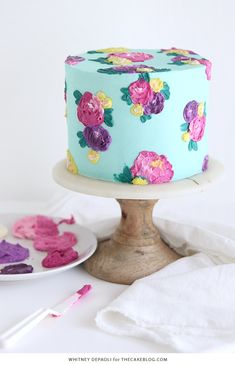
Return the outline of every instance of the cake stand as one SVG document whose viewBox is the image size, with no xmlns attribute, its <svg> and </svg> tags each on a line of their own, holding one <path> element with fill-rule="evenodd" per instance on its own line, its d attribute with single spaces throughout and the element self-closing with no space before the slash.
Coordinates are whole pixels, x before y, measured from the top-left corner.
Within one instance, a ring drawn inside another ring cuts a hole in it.
<svg viewBox="0 0 235 365">
<path fill-rule="evenodd" d="M 53 176 L 55 181 L 60 185 L 68 189 L 81 193 L 97 196 L 115 198 L 121 206 L 121 218 L 120 223 L 110 239 L 100 242 L 96 251 L 84 264 L 85 269 L 92 275 L 101 279 L 111 282 L 123 284 L 130 284 L 137 279 L 141 278 L 154 272 L 162 268 L 168 264 L 178 259 L 180 256 L 175 252 L 162 240 L 156 227 L 153 223 L 152 214 L 153 208 L 159 199 L 179 196 L 203 191 L 221 176 L 223 172 L 223 167 L 216 159 L 210 159 L 208 169 L 203 173 L 178 181 L 157 185 L 150 185 L 142 186 L 120 183 L 116 183 L 97 180 L 78 175 L 74 175 L 66 170 L 66 161 L 64 160 L 57 163 L 53 170 Z"/>
</svg>

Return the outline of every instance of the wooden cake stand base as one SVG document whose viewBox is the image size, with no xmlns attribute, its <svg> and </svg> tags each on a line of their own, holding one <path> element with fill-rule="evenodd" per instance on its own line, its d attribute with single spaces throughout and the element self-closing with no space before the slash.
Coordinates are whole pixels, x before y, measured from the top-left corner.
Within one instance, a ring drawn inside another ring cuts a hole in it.
<svg viewBox="0 0 235 365">
<path fill-rule="evenodd" d="M 96 251 L 84 264 L 85 269 L 94 276 L 107 281 L 123 284 L 129 284 L 138 279 L 157 271 L 173 261 L 177 260 L 180 256 L 175 252 L 162 240 L 156 227 L 153 223 L 152 214 L 153 208 L 159 198 L 164 198 L 172 196 L 177 196 L 198 191 L 202 191 L 223 174 L 223 166 L 216 160 L 210 159 L 209 167 L 207 171 L 189 178 L 174 182 L 158 185 L 137 186 L 126 184 L 101 181 L 92 179 L 77 175 L 73 175 L 66 170 L 66 161 L 61 161 L 54 167 L 53 176 L 56 182 L 68 189 L 82 193 L 99 196 L 116 198 L 121 208 L 121 220 L 119 225 L 109 240 L 100 242 Z"/>
</svg>

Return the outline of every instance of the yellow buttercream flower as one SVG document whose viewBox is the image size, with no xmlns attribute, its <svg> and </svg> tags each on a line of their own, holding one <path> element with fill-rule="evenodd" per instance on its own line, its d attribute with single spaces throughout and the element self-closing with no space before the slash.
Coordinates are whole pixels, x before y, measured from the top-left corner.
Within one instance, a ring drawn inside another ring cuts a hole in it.
<svg viewBox="0 0 235 365">
<path fill-rule="evenodd" d="M 163 168 L 163 161 L 161 160 L 154 160 L 156 161 L 152 161 L 151 166 L 152 167 L 156 168 L 157 167 L 161 169 Z"/>
<path fill-rule="evenodd" d="M 145 179 L 141 177 L 136 177 L 132 180 L 132 184 L 137 185 L 147 185 L 148 183 L 149 182 Z"/>
<path fill-rule="evenodd" d="M 136 71 L 139 72 L 153 72 L 153 69 L 152 68 L 144 67 L 139 67 L 141 68 L 137 68 Z"/>
<path fill-rule="evenodd" d="M 91 149 L 88 152 L 88 158 L 91 163 L 94 164 L 98 163 L 98 162 L 100 158 L 100 154 L 98 152 Z"/>
<path fill-rule="evenodd" d="M 170 49 L 165 51 L 167 54 L 176 53 L 180 55 L 188 55 L 189 53 L 189 51 L 181 49 Z"/>
<path fill-rule="evenodd" d="M 193 65 L 201 64 L 200 63 L 198 60 L 194 59 L 188 59 L 190 60 L 183 61 L 181 62 Z"/>
<path fill-rule="evenodd" d="M 132 61 L 128 59 L 121 57 L 115 56 L 111 56 L 107 58 L 107 61 L 113 64 L 114 65 L 123 65 L 121 66 L 132 64 Z"/>
<path fill-rule="evenodd" d="M 100 91 L 99 90 L 96 95 L 98 99 L 99 99 L 101 103 L 103 108 L 106 109 L 112 108 L 112 99 L 105 94 L 104 92 Z"/>
<path fill-rule="evenodd" d="M 79 171 L 78 170 L 77 166 L 73 157 L 70 151 L 68 149 L 67 151 L 67 170 L 73 174 L 77 175 Z"/>
<path fill-rule="evenodd" d="M 198 114 L 201 118 L 204 114 L 204 102 L 200 102 L 202 103 L 199 103 L 198 108 Z"/>
<path fill-rule="evenodd" d="M 134 104 L 130 109 L 130 111 L 133 115 L 138 117 L 143 115 L 144 110 L 141 104 Z"/>
<path fill-rule="evenodd" d="M 155 79 L 151 79 L 150 82 L 150 86 L 154 92 L 159 92 L 163 87 L 163 81 L 159 78 L 153 78 Z"/>
<path fill-rule="evenodd" d="M 187 132 L 186 132 L 182 134 L 182 140 L 185 142 L 189 141 L 190 137 L 190 134 Z"/>
<path fill-rule="evenodd" d="M 64 117 L 67 118 L 67 105 L 65 108 Z"/>
<path fill-rule="evenodd" d="M 96 50 L 96 52 L 107 53 L 124 53 L 129 51 L 129 49 L 122 47 L 110 47 L 112 48 L 108 48 Z"/>
</svg>

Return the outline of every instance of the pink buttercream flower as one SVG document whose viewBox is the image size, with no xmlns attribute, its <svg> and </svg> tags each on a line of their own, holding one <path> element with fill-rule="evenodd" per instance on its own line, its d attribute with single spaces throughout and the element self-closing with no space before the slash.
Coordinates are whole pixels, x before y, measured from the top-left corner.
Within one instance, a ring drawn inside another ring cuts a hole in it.
<svg viewBox="0 0 235 365">
<path fill-rule="evenodd" d="M 78 105 L 77 110 L 77 116 L 80 122 L 87 126 L 91 127 L 92 126 L 97 126 L 103 123 L 104 119 L 104 110 L 103 110 L 101 102 L 96 96 L 89 92 L 85 92 L 81 98 Z"/>
<path fill-rule="evenodd" d="M 109 55 L 112 56 L 113 56 L 127 59 L 133 62 L 142 62 L 146 60 L 152 59 L 154 57 L 150 54 L 148 54 L 140 52 L 132 52 L 128 53 L 113 53 Z"/>
<path fill-rule="evenodd" d="M 174 172 L 170 163 L 164 155 L 158 155 L 157 153 L 148 151 L 141 151 L 138 156 L 135 160 L 133 165 L 130 169 L 133 177 L 141 177 L 147 180 L 151 184 L 158 184 L 167 182 L 171 180 L 174 174 Z"/>
<path fill-rule="evenodd" d="M 201 140 L 204 134 L 206 120 L 205 116 L 200 117 L 198 116 L 197 116 L 190 122 L 189 127 L 189 132 L 191 140 L 197 142 Z"/>
<path fill-rule="evenodd" d="M 78 56 L 70 56 L 70 55 L 66 58 L 65 62 L 66 64 L 71 65 L 72 65 L 72 66 L 77 64 L 85 60 L 85 58 Z"/>
<path fill-rule="evenodd" d="M 143 79 L 140 79 L 130 84 L 128 89 L 129 91 L 130 96 L 133 103 L 134 104 L 138 104 L 145 105 L 151 101 L 154 95 L 154 93 L 152 89 L 151 88 L 149 83 Z"/>
<path fill-rule="evenodd" d="M 201 59 L 199 60 L 200 64 L 202 64 L 206 66 L 205 72 L 207 77 L 207 80 L 210 80 L 211 78 L 211 72 L 212 64 L 209 60 L 205 59 Z"/>
</svg>

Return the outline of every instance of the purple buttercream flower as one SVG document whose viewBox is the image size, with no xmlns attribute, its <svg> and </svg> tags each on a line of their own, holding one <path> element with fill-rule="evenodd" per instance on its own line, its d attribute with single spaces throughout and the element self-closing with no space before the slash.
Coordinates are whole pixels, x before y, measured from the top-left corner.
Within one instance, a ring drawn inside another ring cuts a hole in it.
<svg viewBox="0 0 235 365">
<path fill-rule="evenodd" d="M 76 65 L 76 64 L 81 62 L 85 60 L 85 58 L 78 56 L 70 56 L 70 55 L 66 58 L 65 62 L 66 64 L 71 65 Z"/>
<path fill-rule="evenodd" d="M 97 126 L 93 127 L 85 127 L 83 134 L 88 146 L 94 150 L 97 151 L 105 151 L 108 149 L 112 139 L 109 133 L 106 129 L 101 126 Z"/>
<path fill-rule="evenodd" d="M 197 115 L 198 111 L 198 102 L 194 100 L 189 102 L 188 102 L 185 107 L 183 112 L 183 116 L 186 122 L 190 123 Z"/>
<path fill-rule="evenodd" d="M 202 166 L 202 171 L 205 172 L 208 168 L 209 157 L 207 154 L 204 158 Z"/>
<path fill-rule="evenodd" d="M 148 115 L 152 114 L 156 114 L 160 113 L 163 109 L 164 107 L 164 103 L 165 99 L 163 95 L 159 92 L 158 93 L 154 93 L 154 95 L 153 97 L 147 105 L 145 105 L 144 110 L 144 114 Z"/>
</svg>

